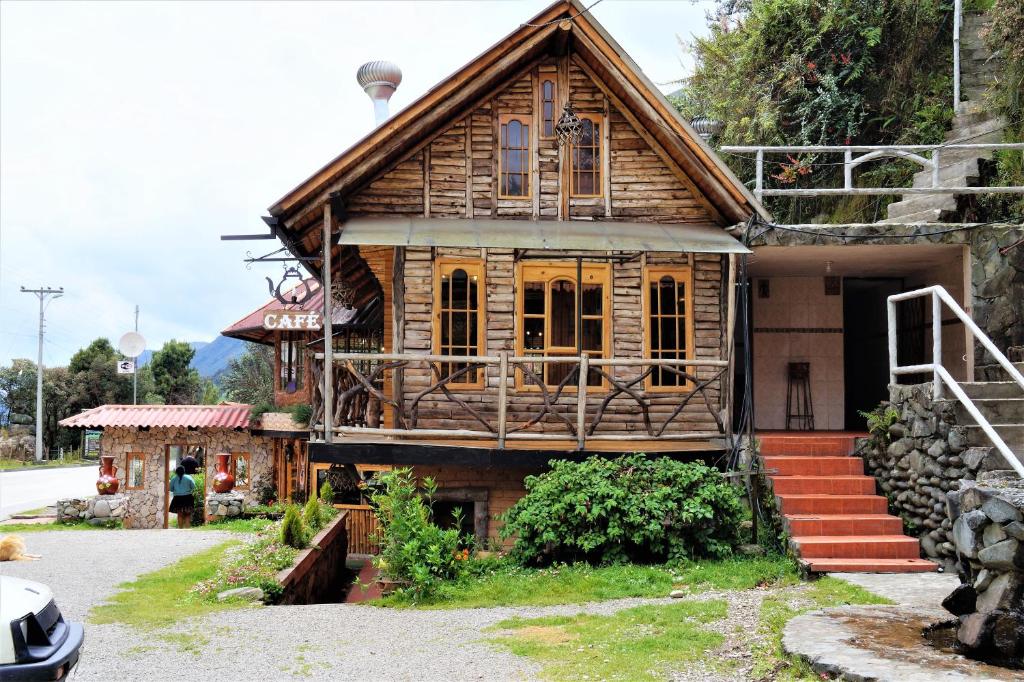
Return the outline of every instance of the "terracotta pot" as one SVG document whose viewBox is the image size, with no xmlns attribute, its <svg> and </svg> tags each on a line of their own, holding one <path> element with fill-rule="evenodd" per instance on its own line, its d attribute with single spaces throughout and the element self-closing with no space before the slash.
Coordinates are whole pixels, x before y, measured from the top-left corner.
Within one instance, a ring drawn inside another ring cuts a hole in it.
<svg viewBox="0 0 1024 682">
<path fill-rule="evenodd" d="M 213 476 L 212 481 L 213 490 L 217 493 L 225 493 L 230 492 L 233 488 L 236 480 L 229 470 L 229 463 L 230 455 L 226 453 L 218 453 L 216 456 L 216 472 Z"/>
<path fill-rule="evenodd" d="M 97 490 L 100 495 L 112 495 L 117 493 L 119 488 L 119 481 L 116 476 L 118 468 L 113 464 L 114 456 L 100 456 L 101 463 L 99 467 L 100 475 L 96 483 Z"/>
</svg>

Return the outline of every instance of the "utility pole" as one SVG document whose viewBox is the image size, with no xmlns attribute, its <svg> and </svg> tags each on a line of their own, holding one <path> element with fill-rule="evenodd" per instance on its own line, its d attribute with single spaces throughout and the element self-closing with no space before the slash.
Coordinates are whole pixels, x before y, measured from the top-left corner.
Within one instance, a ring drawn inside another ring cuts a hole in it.
<svg viewBox="0 0 1024 682">
<path fill-rule="evenodd" d="M 35 294 L 39 300 L 39 321 L 38 344 L 37 375 L 35 458 L 37 462 L 43 461 L 43 394 L 42 390 L 43 378 L 43 351 L 45 320 L 45 302 L 48 297 L 58 298 L 64 294 L 63 287 L 55 289 L 47 287 L 36 289 L 27 289 L 22 285 L 21 292 Z"/>
<path fill-rule="evenodd" d="M 138 357 L 134 358 L 135 365 L 133 375 L 133 405 L 137 405 L 137 381 L 139 369 L 138 362 Z M 137 334 L 138 330 L 139 307 L 136 303 L 135 310 L 135 317 L 134 330 Z"/>
</svg>

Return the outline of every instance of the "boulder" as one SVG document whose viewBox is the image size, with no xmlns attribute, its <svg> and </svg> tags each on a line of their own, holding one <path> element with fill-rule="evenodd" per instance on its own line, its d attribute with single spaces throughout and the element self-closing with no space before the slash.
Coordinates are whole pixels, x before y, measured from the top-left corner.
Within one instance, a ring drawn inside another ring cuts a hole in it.
<svg viewBox="0 0 1024 682">
<path fill-rule="evenodd" d="M 975 510 L 962 514 L 954 523 L 952 529 L 952 538 L 958 552 L 970 558 L 977 558 L 980 542 L 978 529 L 988 520 L 984 513 L 979 510 Z"/>
<path fill-rule="evenodd" d="M 254 587 L 241 587 L 223 591 L 217 594 L 218 601 L 224 601 L 230 599 L 237 599 L 253 601 L 262 601 L 264 598 L 264 593 L 260 588 Z"/>
<path fill-rule="evenodd" d="M 1006 572 L 993 579 L 987 588 L 979 593 L 977 601 L 976 608 L 979 613 L 990 613 L 997 610 L 1006 610 L 1019 607 L 1018 598 L 1021 591 L 1021 574 L 1012 572 Z"/>
<path fill-rule="evenodd" d="M 1000 612 L 995 614 L 992 630 L 993 645 L 1003 655 L 1012 660 L 1015 659 L 1019 660 L 1018 656 L 1024 651 L 1024 617 L 1007 612 Z"/>
<path fill-rule="evenodd" d="M 93 515 L 98 518 L 107 518 L 111 516 L 111 512 L 109 504 L 106 500 L 97 500 L 93 508 Z"/>
<path fill-rule="evenodd" d="M 981 509 L 992 521 L 999 524 L 1016 521 L 1018 522 L 1024 520 L 1024 516 L 1021 511 L 1008 501 L 999 497 L 990 497 L 982 502 Z"/>
<path fill-rule="evenodd" d="M 1017 539 L 1019 541 L 1024 541 L 1024 523 L 1014 521 L 1003 527 L 1003 531 L 1010 537 Z"/>
<path fill-rule="evenodd" d="M 1024 569 L 1024 548 L 1018 540 L 1010 538 L 986 547 L 977 552 L 977 557 L 984 567 L 1000 571 L 1011 571 Z"/>
<path fill-rule="evenodd" d="M 988 547 L 994 545 L 1007 539 L 1008 535 L 998 523 L 991 523 L 984 526 L 983 537 L 983 543 L 985 547 Z"/>
<path fill-rule="evenodd" d="M 976 649 L 986 646 L 990 640 L 995 619 L 988 613 L 973 613 L 961 618 L 961 624 L 958 630 L 957 637 L 960 642 L 969 648 Z"/>
<path fill-rule="evenodd" d="M 976 608 L 977 594 L 974 587 L 969 584 L 963 584 L 958 587 L 942 601 L 942 606 L 953 615 L 958 616 L 962 616 L 974 612 Z"/>
</svg>

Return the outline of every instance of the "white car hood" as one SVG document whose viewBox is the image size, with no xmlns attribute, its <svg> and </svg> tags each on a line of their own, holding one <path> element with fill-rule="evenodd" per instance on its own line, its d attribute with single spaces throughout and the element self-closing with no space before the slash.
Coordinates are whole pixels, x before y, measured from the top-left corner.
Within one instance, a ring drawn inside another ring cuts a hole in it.
<svg viewBox="0 0 1024 682">
<path fill-rule="evenodd" d="M 8 576 L 0 576 L 0 665 L 14 662 L 14 651 L 11 639 L 10 622 L 21 618 L 30 613 L 37 613 L 46 607 L 53 598 L 52 591 L 45 585 L 35 582 Z"/>
</svg>

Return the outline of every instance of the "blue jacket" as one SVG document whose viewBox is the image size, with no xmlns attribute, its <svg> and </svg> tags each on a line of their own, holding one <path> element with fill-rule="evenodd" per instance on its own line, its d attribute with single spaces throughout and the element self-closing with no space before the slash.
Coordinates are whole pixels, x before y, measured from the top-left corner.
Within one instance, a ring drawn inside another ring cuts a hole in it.
<svg viewBox="0 0 1024 682">
<path fill-rule="evenodd" d="M 174 495 L 192 495 L 196 487 L 194 480 L 190 475 L 185 475 L 179 479 L 178 474 L 172 474 L 170 482 L 170 492 Z"/>
</svg>

